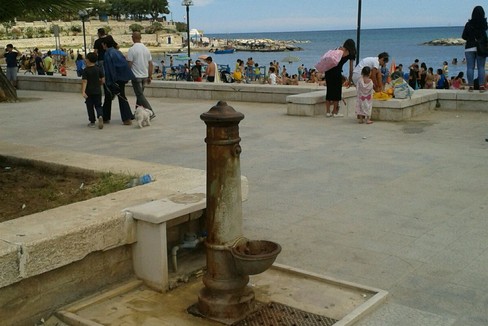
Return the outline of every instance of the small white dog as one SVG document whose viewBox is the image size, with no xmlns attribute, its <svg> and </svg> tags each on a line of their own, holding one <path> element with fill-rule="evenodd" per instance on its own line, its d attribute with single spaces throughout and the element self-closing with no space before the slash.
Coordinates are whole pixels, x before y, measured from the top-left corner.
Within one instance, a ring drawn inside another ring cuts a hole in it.
<svg viewBox="0 0 488 326">
<path fill-rule="evenodd" d="M 141 106 L 137 106 L 135 112 L 135 118 L 139 127 L 139 128 L 143 128 L 145 126 L 150 126 L 150 117 L 152 113 L 151 110 L 145 108 Z"/>
</svg>

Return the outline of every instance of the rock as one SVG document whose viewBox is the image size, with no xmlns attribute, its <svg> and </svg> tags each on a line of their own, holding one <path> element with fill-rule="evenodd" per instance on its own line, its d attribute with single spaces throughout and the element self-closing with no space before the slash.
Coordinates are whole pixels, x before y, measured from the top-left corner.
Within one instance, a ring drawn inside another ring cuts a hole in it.
<svg viewBox="0 0 488 326">
<path fill-rule="evenodd" d="M 440 39 L 437 39 L 422 43 L 424 45 L 443 46 L 460 46 L 465 45 L 465 43 L 466 41 L 461 38 L 444 38 Z"/>
</svg>

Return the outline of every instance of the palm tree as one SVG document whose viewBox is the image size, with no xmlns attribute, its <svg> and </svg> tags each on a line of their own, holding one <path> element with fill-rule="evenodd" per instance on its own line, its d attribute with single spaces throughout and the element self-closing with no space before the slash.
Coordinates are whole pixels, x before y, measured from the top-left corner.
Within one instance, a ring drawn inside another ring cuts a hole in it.
<svg viewBox="0 0 488 326">
<path fill-rule="evenodd" d="M 18 16 L 25 15 L 26 13 L 30 13 L 42 19 L 55 19 L 61 17 L 68 11 L 83 9 L 92 6 L 95 0 L 16 0 L 11 2 L 7 5 L 2 5 L 0 8 L 0 23 L 4 23 L 12 21 Z M 4 101 L 16 101 L 18 100 L 15 88 L 11 85 L 3 71 L 0 68 L 0 89 L 5 95 Z"/>
</svg>

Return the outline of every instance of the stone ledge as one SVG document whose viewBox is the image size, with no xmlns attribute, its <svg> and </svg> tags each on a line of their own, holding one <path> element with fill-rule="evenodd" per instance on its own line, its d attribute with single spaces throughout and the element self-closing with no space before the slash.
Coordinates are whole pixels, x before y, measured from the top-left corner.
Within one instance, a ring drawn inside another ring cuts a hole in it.
<svg viewBox="0 0 488 326">
<path fill-rule="evenodd" d="M 137 187 L 128 189 L 86 201 L 80 202 L 5 222 L 0 223 L 0 288 L 32 276 L 38 275 L 82 259 L 92 252 L 107 250 L 116 247 L 136 242 L 133 218 L 122 211 L 123 207 L 134 206 L 200 187 L 205 184 L 205 171 L 113 158 L 109 160 L 102 156 L 65 151 L 60 151 L 0 142 L 0 153 L 4 155 L 65 165 L 91 171 L 122 173 L 138 175 L 149 173 L 155 177 L 156 181 L 142 186 L 145 191 L 140 191 Z"/>
<path fill-rule="evenodd" d="M 274 103 L 286 103 L 286 97 L 290 95 L 304 93 L 324 89 L 324 87 L 313 84 L 296 86 L 286 85 L 251 84 L 225 83 L 208 83 L 204 82 L 200 83 L 181 81 L 165 81 L 155 80 L 151 84 L 146 86 L 145 91 L 146 96 L 153 97 L 165 97 L 191 99 L 217 100 Z M 56 76 L 18 75 L 19 88 L 25 90 L 54 91 L 79 93 L 81 88 L 81 79 L 68 77 Z M 130 82 L 126 87 L 126 94 L 133 96 L 134 94 Z"/>
<path fill-rule="evenodd" d="M 410 99 L 392 99 L 385 101 L 373 100 L 372 118 L 375 120 L 386 121 L 398 121 L 407 120 L 428 112 L 434 109 L 482 111 L 488 111 L 488 93 L 483 93 L 475 92 L 469 93 L 464 90 L 416 90 Z M 313 91 L 313 92 L 298 94 L 287 96 L 287 115 L 310 116 L 325 114 L 325 94 L 321 91 Z M 355 89 L 344 89 L 343 97 L 346 102 L 346 110 L 341 109 L 342 113 L 349 117 L 355 117 L 356 92 Z"/>
</svg>

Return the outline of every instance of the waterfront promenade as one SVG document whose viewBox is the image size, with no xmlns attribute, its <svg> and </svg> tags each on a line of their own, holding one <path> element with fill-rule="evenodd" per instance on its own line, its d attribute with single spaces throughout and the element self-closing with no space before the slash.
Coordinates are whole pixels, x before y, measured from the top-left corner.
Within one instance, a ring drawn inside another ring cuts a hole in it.
<svg viewBox="0 0 488 326">
<path fill-rule="evenodd" d="M 379 325 L 397 326 L 426 325 L 488 325 L 488 285 L 486 281 L 488 266 L 488 144 L 484 140 L 488 135 L 488 114 L 476 112 L 435 112 L 407 122 L 376 122 L 372 125 L 358 125 L 354 119 L 335 119 L 318 116 L 312 118 L 286 116 L 286 104 L 229 102 L 236 110 L 246 114 L 240 125 L 242 174 L 249 179 L 249 200 L 243 204 L 244 232 L 250 238 L 275 240 L 284 247 L 277 262 L 345 280 L 387 290 L 390 294 L 386 303 L 358 324 L 362 326 Z M 116 101 L 112 109 L 113 121 L 102 130 L 86 128 L 87 117 L 81 95 L 72 93 L 20 91 L 21 103 L 0 103 L 0 139 L 5 142 L 33 145 L 201 169 L 205 169 L 205 125 L 199 118 L 200 114 L 209 110 L 217 101 L 165 98 L 148 98 L 158 115 L 151 127 L 140 130 L 133 126 L 122 126 Z M 136 98 L 128 97 L 133 107 Z"/>
</svg>

